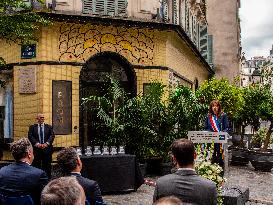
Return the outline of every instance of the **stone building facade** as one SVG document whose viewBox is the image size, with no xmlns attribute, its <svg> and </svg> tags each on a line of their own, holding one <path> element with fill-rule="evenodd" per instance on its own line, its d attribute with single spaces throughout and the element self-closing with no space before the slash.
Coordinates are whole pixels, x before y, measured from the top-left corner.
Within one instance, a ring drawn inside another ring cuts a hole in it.
<svg viewBox="0 0 273 205">
<path fill-rule="evenodd" d="M 231 0 L 227 1 L 223 0 L 207 0 L 207 13 L 208 31 L 209 35 L 213 35 L 213 62 L 215 73 L 217 78 L 224 77 L 228 78 L 231 83 L 234 77 L 238 76 L 240 71 L 241 49 L 240 24 L 239 13 L 240 4 L 240 0 Z"/>
<path fill-rule="evenodd" d="M 126 91 L 132 95 L 141 94 L 147 84 L 157 80 L 167 86 L 167 91 L 180 84 L 185 85 L 194 89 L 201 83 L 209 78 L 214 72 L 191 39 L 181 26 L 152 19 L 144 21 L 131 18 L 83 14 L 88 12 L 82 7 L 77 4 L 73 4 L 73 0 L 64 0 L 46 3 L 51 8 L 60 9 L 49 13 L 40 13 L 51 18 L 54 24 L 41 28 L 40 35 L 38 42 L 28 48 L 35 49 L 35 55 L 28 56 L 30 52 L 20 45 L 8 43 L 1 39 L 0 56 L 5 59 L 9 69 L 0 73 L 10 72 L 9 82 L 12 88 L 12 112 L 6 114 L 12 118 L 12 136 L 3 136 L 14 140 L 27 135 L 29 125 L 34 123 L 37 113 L 44 113 L 47 123 L 53 124 L 53 128 L 55 116 L 60 121 L 64 120 L 67 115 L 70 119 L 67 132 L 57 132 L 54 143 L 54 147 L 79 146 L 79 139 L 83 132 L 83 112 L 81 108 L 81 100 L 88 95 L 98 92 L 98 86 L 103 82 L 101 75 L 112 74 L 124 85 Z M 65 88 L 70 97 L 68 101 L 62 101 L 63 95 L 61 91 L 54 95 L 56 83 L 72 85 Z M 61 109 L 68 106 L 68 114 L 64 116 Z M 131 12 L 126 10 L 126 15 Z M 130 0 L 126 5 L 130 6 Z M 67 12 L 62 11 L 66 7 Z"/>
</svg>

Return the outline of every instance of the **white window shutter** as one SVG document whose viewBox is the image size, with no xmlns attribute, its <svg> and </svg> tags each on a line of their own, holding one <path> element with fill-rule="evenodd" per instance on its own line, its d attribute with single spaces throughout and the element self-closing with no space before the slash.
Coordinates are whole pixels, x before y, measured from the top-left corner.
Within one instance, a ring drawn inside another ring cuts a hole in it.
<svg viewBox="0 0 273 205">
<path fill-rule="evenodd" d="M 179 0 L 173 0 L 173 23 L 175 24 L 179 24 Z"/>
<path fill-rule="evenodd" d="M 199 30 L 199 49 L 202 56 L 208 61 L 208 38 L 207 25 L 200 25 Z"/>
<path fill-rule="evenodd" d="M 116 16 L 118 15 L 123 16 L 127 14 L 127 0 L 83 0 L 83 13 L 86 14 L 94 14 L 103 15 Z"/>
<path fill-rule="evenodd" d="M 209 64 L 213 64 L 213 36 L 212 35 L 208 35 L 208 62 Z"/>
<path fill-rule="evenodd" d="M 106 15 L 106 0 L 96 0 L 95 9 L 94 13 L 96 14 L 105 15 Z"/>
<path fill-rule="evenodd" d="M 164 22 L 169 22 L 169 18 L 168 5 L 166 0 L 163 2 L 163 18 Z"/>
<path fill-rule="evenodd" d="M 93 11 L 94 5 L 93 4 L 95 3 L 94 0 L 83 0 L 83 13 L 86 14 L 93 14 L 94 10 Z"/>
<path fill-rule="evenodd" d="M 107 12 L 106 10 L 106 15 L 113 16 L 114 16 L 116 12 L 115 13 L 116 7 L 116 0 L 107 0 L 106 4 L 106 8 Z"/>
<path fill-rule="evenodd" d="M 117 15 L 122 16 L 126 15 L 127 13 L 127 0 L 116 0 L 117 2 Z"/>
</svg>

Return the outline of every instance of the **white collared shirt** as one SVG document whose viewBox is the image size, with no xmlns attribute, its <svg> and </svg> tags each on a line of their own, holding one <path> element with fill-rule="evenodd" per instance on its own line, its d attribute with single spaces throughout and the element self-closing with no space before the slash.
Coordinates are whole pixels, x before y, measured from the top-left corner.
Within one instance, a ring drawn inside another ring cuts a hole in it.
<svg viewBox="0 0 273 205">
<path fill-rule="evenodd" d="M 187 170 L 196 171 L 194 169 L 190 168 L 179 168 L 176 170 Z"/>
</svg>

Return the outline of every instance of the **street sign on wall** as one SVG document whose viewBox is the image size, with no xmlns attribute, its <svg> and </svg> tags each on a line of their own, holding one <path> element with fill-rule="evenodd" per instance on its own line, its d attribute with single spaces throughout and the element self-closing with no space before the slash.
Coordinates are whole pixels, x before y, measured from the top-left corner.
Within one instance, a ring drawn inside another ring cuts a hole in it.
<svg viewBox="0 0 273 205">
<path fill-rule="evenodd" d="M 28 59 L 35 58 L 36 56 L 36 44 L 31 44 L 33 45 L 22 45 L 21 48 L 21 58 L 24 59 Z"/>
</svg>

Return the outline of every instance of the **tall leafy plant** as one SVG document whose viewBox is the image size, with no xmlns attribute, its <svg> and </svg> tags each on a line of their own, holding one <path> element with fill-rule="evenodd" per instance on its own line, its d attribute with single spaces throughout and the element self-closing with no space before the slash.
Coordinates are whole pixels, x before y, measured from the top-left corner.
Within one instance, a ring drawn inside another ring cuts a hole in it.
<svg viewBox="0 0 273 205">
<path fill-rule="evenodd" d="M 177 138 L 186 137 L 189 130 L 198 130 L 202 129 L 204 121 L 207 111 L 207 106 L 203 102 L 198 99 L 193 91 L 189 87 L 180 86 L 173 91 L 170 96 L 169 104 L 168 109 L 170 118 L 172 123 L 174 123 L 175 128 L 172 133 L 175 136 L 172 138 Z"/>
<path fill-rule="evenodd" d="M 102 140 L 107 144 L 112 145 L 118 145 L 122 144 L 124 133 L 124 125 L 119 113 L 120 107 L 122 107 L 127 98 L 125 93 L 123 89 L 119 85 L 118 81 L 111 77 L 109 77 L 109 86 L 105 95 L 101 96 L 90 96 L 86 98 L 83 98 L 83 102 L 90 111 L 96 113 L 98 119 L 104 123 L 104 129 L 106 129 L 106 134 L 105 132 Z M 98 142 L 104 143 L 98 139 L 94 139 L 95 143 Z M 102 127 L 97 128 L 101 129 Z"/>
<path fill-rule="evenodd" d="M 270 125 L 267 131 L 266 136 L 263 143 L 264 143 L 263 147 L 262 148 L 263 151 L 266 151 L 271 140 L 271 135 L 273 131 L 273 102 L 272 85 L 273 71 L 273 67 L 271 63 L 267 68 L 263 70 L 262 74 L 264 81 L 264 83 L 259 87 L 262 87 L 265 97 L 265 100 L 262 101 L 260 109 L 261 111 L 261 118 L 270 122 Z"/>
<path fill-rule="evenodd" d="M 219 100 L 223 109 L 228 115 L 229 119 L 232 120 L 237 112 L 241 109 L 243 103 L 242 92 L 240 88 L 233 84 L 230 84 L 228 80 L 224 78 L 218 79 L 213 78 L 209 80 L 204 82 L 197 91 L 197 97 L 203 99 L 205 104 L 209 105 L 210 102 L 215 99 Z"/>
<path fill-rule="evenodd" d="M 148 87 L 144 96 L 138 96 L 127 101 L 121 112 L 120 112 L 124 119 L 125 123 L 125 130 L 127 143 L 126 143 L 131 150 L 142 159 L 153 157 L 161 157 L 166 153 L 166 149 L 163 148 L 166 142 L 165 137 L 171 128 L 170 127 L 167 120 L 166 104 L 162 101 L 164 93 L 165 86 L 156 82 L 152 82 Z"/>
</svg>

